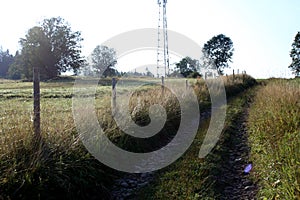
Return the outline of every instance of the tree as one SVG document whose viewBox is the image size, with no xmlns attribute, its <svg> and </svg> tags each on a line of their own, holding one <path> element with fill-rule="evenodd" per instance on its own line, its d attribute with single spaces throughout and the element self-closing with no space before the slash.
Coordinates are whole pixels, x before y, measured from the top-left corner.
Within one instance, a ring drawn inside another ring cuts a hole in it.
<svg viewBox="0 0 300 200">
<path fill-rule="evenodd" d="M 148 67 L 146 67 L 145 71 L 146 69 L 146 74 L 145 75 L 149 77 L 154 77 L 154 74 L 150 71 Z"/>
<path fill-rule="evenodd" d="M 33 65 L 39 65 L 41 77 L 41 79 L 49 79 L 54 78 L 61 74 L 62 72 L 66 72 L 68 70 L 73 70 L 74 73 L 77 73 L 80 67 L 84 63 L 84 59 L 80 55 L 81 52 L 79 43 L 83 40 L 80 36 L 80 32 L 73 32 L 70 27 L 61 17 L 56 18 L 44 19 L 40 26 L 36 26 L 30 29 L 25 37 L 20 39 L 20 43 L 22 48 L 18 62 L 20 63 L 14 66 L 21 69 L 22 73 L 27 79 L 31 79 L 32 75 L 32 69 Z"/>
<path fill-rule="evenodd" d="M 21 55 L 20 55 L 19 51 L 17 51 L 14 57 L 14 61 L 13 62 L 10 66 L 7 73 L 7 77 L 13 79 L 18 80 L 16 79 L 21 79 L 22 77 L 22 73 L 23 75 L 22 70 L 23 70 L 22 65 L 23 62 L 22 61 Z"/>
<path fill-rule="evenodd" d="M 22 50 L 20 54 L 18 53 L 16 54 L 14 62 L 9 69 L 9 77 L 13 79 L 24 78 L 32 79 L 33 68 L 32 70 L 33 66 L 37 66 L 41 68 L 41 72 L 43 72 L 41 65 L 43 60 L 41 55 L 44 45 L 46 41 L 46 38 L 41 27 L 35 26 L 29 30 L 26 36 L 26 39 L 22 39 L 21 38 L 20 43 L 22 46 Z M 40 74 L 44 75 L 44 72 Z"/>
<path fill-rule="evenodd" d="M 19 43 L 23 46 L 22 51 L 20 58 L 21 59 L 20 63 L 23 67 L 22 73 L 27 79 L 31 79 L 33 72 L 33 67 L 39 67 L 41 76 L 41 79 L 45 79 L 52 78 L 57 76 L 57 71 L 55 67 L 54 68 L 54 63 L 50 63 L 49 61 L 54 62 L 54 61 L 51 57 L 50 51 L 51 53 L 50 47 L 48 44 L 48 39 L 43 30 L 42 27 L 36 26 L 28 30 L 27 34 L 25 39 L 21 39 Z"/>
<path fill-rule="evenodd" d="M 5 51 L 2 51 L 2 48 L 0 48 L 0 77 L 4 77 L 3 78 L 7 77 L 7 74 L 10 66 L 13 62 L 14 61 L 14 57 L 9 53 L 9 50 Z"/>
<path fill-rule="evenodd" d="M 92 68 L 86 61 L 82 66 L 80 72 L 81 70 L 81 74 L 84 76 L 94 76 L 94 73 Z"/>
<path fill-rule="evenodd" d="M 232 40 L 228 37 L 222 34 L 218 34 L 220 35 L 215 36 L 206 43 L 205 43 L 203 48 L 202 50 L 204 57 L 212 61 L 213 66 L 217 69 L 220 74 L 223 74 L 223 69 L 227 67 L 228 67 L 228 61 L 232 62 L 231 61 L 231 57 L 232 59 L 234 49 L 233 48 L 233 44 Z"/>
<path fill-rule="evenodd" d="M 117 74 L 117 70 L 114 67 L 117 62 L 116 53 L 114 49 L 106 46 L 100 45 L 98 45 L 93 51 L 91 55 L 91 58 L 92 66 L 96 73 L 105 77 L 108 76 L 113 76 Z"/>
<path fill-rule="evenodd" d="M 195 78 L 200 75 L 197 71 L 198 60 L 193 59 L 189 57 L 185 57 L 178 63 L 176 63 L 176 67 L 179 72 L 182 76 L 187 77 Z"/>
<path fill-rule="evenodd" d="M 289 67 L 293 72 L 295 75 L 296 76 L 300 76 L 300 32 L 298 32 L 295 37 L 294 41 L 292 45 L 292 49 L 290 53 L 290 57 L 292 58 L 292 62 Z"/>
</svg>

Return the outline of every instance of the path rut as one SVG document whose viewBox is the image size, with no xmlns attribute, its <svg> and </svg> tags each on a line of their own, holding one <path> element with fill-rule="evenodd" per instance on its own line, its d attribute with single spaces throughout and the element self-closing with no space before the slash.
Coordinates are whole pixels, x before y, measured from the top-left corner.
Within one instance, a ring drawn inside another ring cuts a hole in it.
<svg viewBox="0 0 300 200">
<path fill-rule="evenodd" d="M 222 145 L 222 149 L 224 149 L 223 156 L 219 164 L 219 173 L 213 178 L 216 180 L 215 187 L 218 194 L 218 199 L 225 200 L 244 200 L 246 199 L 251 200 L 255 198 L 258 188 L 256 184 L 252 182 L 248 174 L 244 173 L 244 169 L 249 163 L 249 158 L 250 148 L 248 145 L 248 134 L 246 124 L 248 107 L 246 105 L 243 111 L 234 122 L 234 126 L 231 127 L 232 131 Z M 115 184 L 112 193 L 112 199 L 122 200 L 123 199 L 135 199 L 137 191 L 151 183 L 155 176 L 155 172 L 150 173 L 136 174 L 128 174 L 115 181 Z M 201 113 L 201 120 L 206 119 L 210 117 L 210 112 Z"/>
<path fill-rule="evenodd" d="M 250 200 L 255 199 L 256 194 L 258 189 L 257 184 L 251 181 L 249 174 L 244 172 L 245 167 L 250 164 L 249 158 L 250 148 L 248 144 L 248 133 L 246 125 L 247 115 L 247 110 L 248 109 L 244 108 L 243 112 L 236 120 L 232 128 L 232 132 L 229 137 L 224 144 L 223 148 L 227 149 L 224 156 L 222 159 L 220 171 L 219 176 L 215 177 L 217 181 L 216 186 L 220 192 L 220 198 L 218 199 L 243 200 L 247 199 Z M 252 171 L 249 172 L 252 173 Z"/>
</svg>

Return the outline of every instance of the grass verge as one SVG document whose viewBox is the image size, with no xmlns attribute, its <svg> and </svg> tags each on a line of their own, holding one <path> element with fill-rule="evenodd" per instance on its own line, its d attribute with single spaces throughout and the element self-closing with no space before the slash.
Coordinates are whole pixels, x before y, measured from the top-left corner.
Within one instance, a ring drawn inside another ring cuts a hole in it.
<svg viewBox="0 0 300 200">
<path fill-rule="evenodd" d="M 249 119 L 248 128 L 250 131 L 251 158 L 254 162 L 255 168 L 254 179 L 259 182 L 261 189 L 258 195 L 258 199 L 300 199 L 300 111 L 300 79 L 288 80 L 278 80 L 274 79 L 269 81 L 266 86 L 261 87 L 258 92 L 249 113 Z"/>
<path fill-rule="evenodd" d="M 222 134 L 219 141 L 210 154 L 203 159 L 198 158 L 199 151 L 209 125 L 210 121 L 209 119 L 202 122 L 197 135 L 191 146 L 185 154 L 177 161 L 165 169 L 158 172 L 156 176 L 157 177 L 152 185 L 142 190 L 139 197 L 136 199 L 145 199 L 149 200 L 160 199 L 187 199 L 191 200 L 198 199 L 216 199 L 220 198 L 223 189 L 216 183 L 216 177 L 221 176 L 221 169 L 225 166 L 221 166 L 222 160 L 228 155 L 228 148 L 224 145 L 234 141 L 232 140 L 236 131 L 236 122 L 240 119 L 246 105 L 253 94 L 253 89 L 249 94 L 249 90 L 244 90 L 256 84 L 251 83 L 249 87 L 244 86 L 233 86 L 238 92 L 235 94 L 238 96 L 233 97 L 233 93 L 229 93 L 231 99 L 227 106 L 227 112 L 225 124 Z"/>
</svg>

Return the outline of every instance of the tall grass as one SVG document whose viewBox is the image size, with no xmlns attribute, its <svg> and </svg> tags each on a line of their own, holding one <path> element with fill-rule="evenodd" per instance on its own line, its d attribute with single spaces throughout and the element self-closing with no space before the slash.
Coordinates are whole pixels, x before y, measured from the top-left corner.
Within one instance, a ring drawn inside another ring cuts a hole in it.
<svg viewBox="0 0 300 200">
<path fill-rule="evenodd" d="M 2 108 L 0 112 L 1 119 L 0 156 L 0 197 L 6 199 L 39 199 L 37 198 L 46 199 L 66 197 L 71 198 L 88 198 L 90 194 L 99 194 L 103 195 L 107 192 L 104 186 L 110 179 L 103 170 L 103 166 L 94 159 L 85 149 L 81 143 L 75 130 L 71 110 L 71 99 L 48 99 L 41 102 L 41 109 L 42 113 L 41 117 L 42 135 L 43 139 L 39 151 L 32 146 L 33 133 L 31 105 L 33 101 L 25 99 L 5 99 L 0 102 Z"/>
<path fill-rule="evenodd" d="M 89 199 L 100 195 L 103 199 L 109 198 L 108 189 L 116 172 L 97 161 L 84 147 L 76 130 L 72 114 L 72 91 L 73 81 L 53 81 L 41 83 L 41 122 L 42 142 L 37 152 L 32 145 L 33 134 L 32 119 L 32 83 L 8 81 L 4 80 L 0 84 L 0 172 L 0 199 L 14 199 L 18 198 L 27 199 L 52 199 L 56 198 Z M 132 95 L 129 107 L 132 118 L 137 124 L 146 125 L 149 121 L 148 109 L 150 105 L 158 103 L 166 108 L 168 119 L 163 130 L 155 136 L 147 140 L 141 140 L 130 137 L 119 130 L 112 116 L 110 107 L 111 88 L 109 80 L 101 81 L 96 93 L 96 111 L 99 121 L 103 126 L 107 135 L 111 140 L 122 148 L 138 152 L 150 151 L 168 143 L 166 139 L 175 134 L 180 122 L 180 110 L 177 99 L 170 91 L 166 89 L 162 98 L 160 85 L 159 87 L 149 85 L 141 88 Z M 207 108 L 210 104 L 210 99 L 203 80 L 192 84 L 198 98 L 200 106 Z M 225 85 L 229 90 L 235 88 L 235 92 L 244 90 L 253 81 L 251 77 L 242 80 L 238 78 L 234 81 L 228 81 Z M 127 92 L 131 88 L 123 88 L 120 93 Z M 135 80 L 130 80 L 134 86 Z M 227 93 L 233 95 L 235 93 Z"/>
<path fill-rule="evenodd" d="M 291 81 L 283 80 L 272 80 L 265 86 L 260 88 L 257 94 L 249 113 L 249 121 L 248 125 L 250 132 L 251 158 L 254 166 L 254 179 L 260 183 L 261 189 L 259 192 L 259 198 L 266 199 L 300 199 L 300 111 L 300 81 L 295 80 Z"/>
</svg>

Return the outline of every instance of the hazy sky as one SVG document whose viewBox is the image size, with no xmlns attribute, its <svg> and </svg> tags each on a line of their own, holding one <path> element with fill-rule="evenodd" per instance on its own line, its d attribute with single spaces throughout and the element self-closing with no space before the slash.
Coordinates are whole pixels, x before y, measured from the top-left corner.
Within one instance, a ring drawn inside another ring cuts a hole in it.
<svg viewBox="0 0 300 200">
<path fill-rule="evenodd" d="M 251 75 L 257 78 L 268 77 L 290 77 L 290 71 L 287 67 L 291 62 L 289 55 L 292 43 L 296 34 L 300 29 L 300 0 L 294 0 L 183 0 L 168 0 L 167 8 L 168 24 L 168 29 L 181 33 L 195 41 L 201 46 L 215 35 L 222 33 L 231 38 L 235 49 L 230 71 L 234 69 L 246 70 Z M 0 38 L 0 45 L 4 50 L 8 48 L 12 54 L 20 48 L 18 44 L 19 38 L 24 37 L 28 29 L 36 25 L 45 18 L 60 16 L 70 23 L 73 31 L 81 31 L 83 39 L 83 54 L 87 57 L 96 46 L 118 34 L 135 29 L 144 28 L 157 28 L 158 12 L 157 0 L 99 0 L 95 1 L 89 0 L 82 1 L 56 0 L 5 0 L 0 3 L 0 17 L 1 21 Z"/>
</svg>

